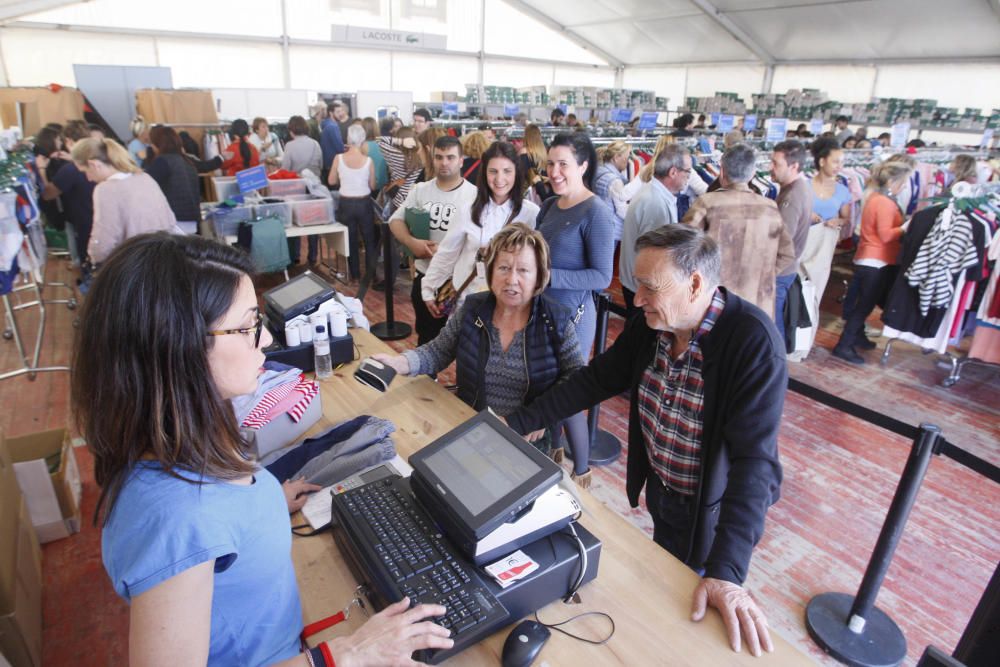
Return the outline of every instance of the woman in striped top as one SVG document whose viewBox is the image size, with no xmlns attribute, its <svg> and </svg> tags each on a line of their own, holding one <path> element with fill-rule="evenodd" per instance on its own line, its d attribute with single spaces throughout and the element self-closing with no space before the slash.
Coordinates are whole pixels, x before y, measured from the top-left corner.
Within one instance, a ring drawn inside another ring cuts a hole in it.
<svg viewBox="0 0 1000 667">
<path fill-rule="evenodd" d="M 398 208 L 405 200 L 410 189 L 417 181 L 423 166 L 414 130 L 408 126 L 399 129 L 394 137 L 378 137 L 377 142 L 389 169 L 390 185 L 396 185 L 398 189 L 392 200 L 394 208 Z"/>
</svg>

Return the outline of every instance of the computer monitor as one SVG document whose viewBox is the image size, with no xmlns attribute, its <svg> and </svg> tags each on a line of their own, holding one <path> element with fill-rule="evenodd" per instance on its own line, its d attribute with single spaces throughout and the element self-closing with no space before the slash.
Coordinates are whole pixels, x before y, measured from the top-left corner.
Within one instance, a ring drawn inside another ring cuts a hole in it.
<svg viewBox="0 0 1000 667">
<path fill-rule="evenodd" d="M 447 531 L 459 542 L 480 540 L 501 525 L 518 517 L 545 491 L 557 483 L 561 476 L 561 468 L 488 411 L 483 411 L 410 457 L 409 462 L 414 470 L 412 479 L 414 491 L 435 518 L 440 518 Z"/>
</svg>

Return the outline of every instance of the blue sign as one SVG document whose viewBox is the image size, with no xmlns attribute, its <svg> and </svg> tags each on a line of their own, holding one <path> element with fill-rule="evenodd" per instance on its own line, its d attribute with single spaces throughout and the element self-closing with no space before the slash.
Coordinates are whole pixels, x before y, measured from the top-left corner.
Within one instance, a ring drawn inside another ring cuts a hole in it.
<svg viewBox="0 0 1000 667">
<path fill-rule="evenodd" d="M 442 102 L 442 115 L 458 115 L 459 111 L 457 102 Z"/>
<path fill-rule="evenodd" d="M 766 141 L 774 143 L 780 142 L 785 140 L 787 132 L 788 118 L 772 118 L 767 120 L 766 125 L 767 128 Z"/>
<path fill-rule="evenodd" d="M 504 105 L 504 115 L 512 117 L 519 113 L 519 105 Z"/>
<path fill-rule="evenodd" d="M 559 104 L 558 103 L 557 108 L 565 114 L 568 112 L 568 105 L 564 104 Z"/>
<path fill-rule="evenodd" d="M 714 126 L 718 126 L 720 118 L 721 113 L 712 113 L 710 117 L 710 125 Z"/>
<path fill-rule="evenodd" d="M 757 128 L 757 115 L 745 115 L 743 121 L 743 128 L 746 132 L 750 132 Z"/>
<path fill-rule="evenodd" d="M 632 117 L 632 110 L 628 108 L 618 108 L 620 109 L 615 109 L 613 119 L 614 122 L 627 123 L 631 121 Z"/>
<path fill-rule="evenodd" d="M 717 131 L 723 133 L 727 133 L 733 130 L 735 125 L 735 117 L 732 115 L 725 114 L 727 115 L 720 115 L 717 124 Z"/>
<path fill-rule="evenodd" d="M 642 112 L 637 129 L 644 130 L 650 130 L 655 129 L 658 119 L 658 112 Z"/>
<path fill-rule="evenodd" d="M 810 131 L 813 135 L 818 136 L 822 135 L 824 126 L 824 122 L 823 119 L 812 119 L 810 122 Z"/>
<path fill-rule="evenodd" d="M 235 176 L 241 194 L 248 194 L 254 191 L 268 187 L 269 183 L 267 177 L 264 164 L 251 168 L 236 172 Z"/>
</svg>

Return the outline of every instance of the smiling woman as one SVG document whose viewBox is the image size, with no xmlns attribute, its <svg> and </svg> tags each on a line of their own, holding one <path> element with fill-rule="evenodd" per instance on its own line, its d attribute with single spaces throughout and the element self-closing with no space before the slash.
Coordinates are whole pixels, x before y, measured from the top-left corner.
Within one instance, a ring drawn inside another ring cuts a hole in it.
<svg viewBox="0 0 1000 667">
<path fill-rule="evenodd" d="M 508 224 L 521 222 L 534 229 L 538 206 L 524 199 L 524 175 L 514 147 L 510 143 L 496 142 L 482 154 L 482 162 L 486 167 L 480 171 L 477 181 L 477 196 L 471 208 L 471 216 L 462 216 L 456 224 L 452 224 L 431 260 L 421 286 L 421 297 L 426 302 L 433 301 L 438 289 L 450 279 L 455 290 L 472 278 L 460 297 L 459 303 L 464 300 L 464 295 L 481 291 L 487 287 L 487 277 L 481 255 L 495 234 Z"/>
</svg>

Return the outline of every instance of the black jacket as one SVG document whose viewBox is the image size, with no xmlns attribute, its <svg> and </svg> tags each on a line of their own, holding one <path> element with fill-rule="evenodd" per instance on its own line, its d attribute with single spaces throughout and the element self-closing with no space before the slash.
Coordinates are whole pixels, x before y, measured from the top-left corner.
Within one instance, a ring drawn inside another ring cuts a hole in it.
<svg viewBox="0 0 1000 667">
<path fill-rule="evenodd" d="M 524 331 L 525 359 L 528 375 L 528 388 L 523 403 L 529 404 L 558 381 L 560 376 L 559 353 L 563 340 L 563 334 L 572 315 L 570 310 L 543 294 L 533 299 L 531 316 Z M 497 299 L 489 290 L 468 295 L 462 313 L 461 334 L 456 355 L 456 377 L 458 397 L 476 410 L 485 409 L 485 368 L 489 360 L 490 343 L 487 323 L 491 322 Z M 557 421 L 545 425 L 553 429 L 558 425 Z"/>
<path fill-rule="evenodd" d="M 762 536 L 766 511 L 778 499 L 782 473 L 778 456 L 777 439 L 787 384 L 787 368 L 783 345 L 771 319 L 758 308 L 727 291 L 726 304 L 713 329 L 702 339 L 704 396 L 700 482 L 696 494 L 695 527 L 686 563 L 693 568 L 704 567 L 706 576 L 741 584 L 745 580 L 753 547 Z M 554 418 L 561 419 L 629 389 L 631 393 L 626 488 L 630 504 L 634 507 L 651 471 L 638 413 L 637 389 L 643 373 L 653 360 L 658 332 L 649 328 L 641 315 L 630 320 L 611 348 L 531 404 L 506 418 L 516 431 L 526 434 Z"/>
</svg>

